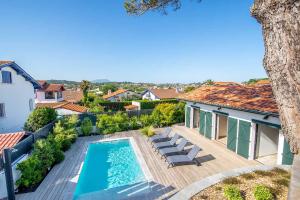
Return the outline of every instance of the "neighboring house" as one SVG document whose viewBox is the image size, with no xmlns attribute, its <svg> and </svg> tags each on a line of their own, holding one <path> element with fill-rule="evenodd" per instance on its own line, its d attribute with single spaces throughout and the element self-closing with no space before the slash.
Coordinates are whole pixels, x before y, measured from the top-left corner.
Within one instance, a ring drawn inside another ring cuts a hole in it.
<svg viewBox="0 0 300 200">
<path fill-rule="evenodd" d="M 30 113 L 35 107 L 34 99 L 35 97 L 34 90 L 41 87 L 37 81 L 35 80 L 18 65 L 12 61 L 0 61 L 0 133 L 7 132 L 12 132 L 21 131 L 27 118 Z"/>
<path fill-rule="evenodd" d="M 172 89 L 149 89 L 143 92 L 142 95 L 142 99 L 149 100 L 156 100 L 169 99 L 173 99 L 177 97 L 180 93 L 180 91 L 179 90 L 175 88 L 170 88 Z"/>
<path fill-rule="evenodd" d="M 83 92 L 80 90 L 67 90 L 63 91 L 63 100 L 69 102 L 73 103 L 77 103 L 81 101 L 82 100 L 84 96 L 83 97 Z"/>
<path fill-rule="evenodd" d="M 122 101 L 124 99 L 131 98 L 136 96 L 140 96 L 138 94 L 129 90 L 121 89 L 116 90 L 118 91 L 112 92 L 109 91 L 108 94 L 103 96 L 103 99 L 108 100 L 106 101 L 117 102 Z"/>
<path fill-rule="evenodd" d="M 46 107 L 55 109 L 56 110 L 58 115 L 64 115 L 81 114 L 87 112 L 88 110 L 86 107 L 71 103 L 72 102 L 61 101 L 63 102 L 51 103 L 38 103 L 35 105 L 39 108 L 42 107 Z"/>
<path fill-rule="evenodd" d="M 255 159 L 263 163 L 270 164 L 292 164 L 293 156 L 289 150 L 289 146 L 282 133 L 277 106 L 273 96 L 272 89 L 269 84 L 261 84 L 245 85 L 234 83 L 223 84 L 219 83 L 215 83 L 211 85 L 202 86 L 188 93 L 181 95 L 177 98 L 186 102 L 186 116 L 185 125 L 190 128 L 195 130 L 201 135 L 209 139 L 218 141 L 228 149 L 247 159 Z"/>
<path fill-rule="evenodd" d="M 43 80 L 40 80 L 38 81 L 42 88 L 36 90 L 36 97 L 35 102 L 38 103 L 53 103 L 63 101 L 63 91 L 65 91 L 64 85 L 62 84 L 50 84 Z"/>
</svg>

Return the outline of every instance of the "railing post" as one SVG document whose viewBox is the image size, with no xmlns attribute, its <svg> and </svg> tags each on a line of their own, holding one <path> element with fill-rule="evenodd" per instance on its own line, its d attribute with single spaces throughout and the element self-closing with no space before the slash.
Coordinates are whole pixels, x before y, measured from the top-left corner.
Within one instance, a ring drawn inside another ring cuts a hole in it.
<svg viewBox="0 0 300 200">
<path fill-rule="evenodd" d="M 11 158 L 11 149 L 9 148 L 7 148 L 3 150 L 4 169 L 5 170 L 6 186 L 7 190 L 8 200 L 15 200 L 14 185 L 14 183 L 12 171 Z"/>
</svg>

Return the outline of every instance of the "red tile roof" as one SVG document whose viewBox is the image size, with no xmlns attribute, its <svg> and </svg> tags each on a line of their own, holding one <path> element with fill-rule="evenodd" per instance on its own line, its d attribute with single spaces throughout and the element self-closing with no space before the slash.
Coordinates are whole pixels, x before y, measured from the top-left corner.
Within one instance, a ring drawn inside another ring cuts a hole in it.
<svg viewBox="0 0 300 200">
<path fill-rule="evenodd" d="M 25 136 L 25 132 L 17 132 L 15 133 L 10 133 L 0 134 L 0 154 L 2 153 L 3 149 L 8 148 L 10 148 L 14 146 Z"/>
<path fill-rule="evenodd" d="M 86 107 L 71 103 L 72 102 L 61 101 L 63 102 L 49 103 L 37 103 L 36 106 L 38 108 L 42 107 L 46 107 L 55 109 L 59 109 L 60 108 L 73 111 L 82 113 L 87 112 L 88 109 Z"/>
<path fill-rule="evenodd" d="M 13 61 L 4 60 L 0 60 L 0 65 L 7 64 L 13 62 Z"/>
<path fill-rule="evenodd" d="M 41 91 L 50 92 L 60 92 L 65 90 L 65 89 L 63 84 L 49 84 L 44 80 L 38 80 L 39 83 L 42 87 L 42 89 L 40 89 Z"/>
<path fill-rule="evenodd" d="M 82 113 L 87 112 L 88 109 L 86 107 L 71 103 L 66 103 L 68 104 L 65 104 L 58 108 L 61 108 L 73 111 Z"/>
<path fill-rule="evenodd" d="M 78 102 L 83 99 L 84 95 L 83 97 L 83 93 L 82 91 L 66 90 L 64 91 L 63 92 L 63 98 L 65 101 L 74 103 Z"/>
<path fill-rule="evenodd" d="M 154 94 L 154 95 L 160 99 L 168 99 L 177 98 L 175 97 L 179 96 L 180 93 L 175 90 L 177 89 L 172 88 L 174 89 L 149 89 L 150 92 Z"/>
<path fill-rule="evenodd" d="M 278 108 L 273 95 L 271 86 L 268 84 L 264 84 L 244 85 L 236 83 L 237 84 L 216 84 L 209 86 L 202 86 L 192 91 L 185 94 L 180 95 L 178 98 L 183 100 L 196 102 L 215 105 L 223 106 L 232 108 L 237 109 L 249 110 L 270 113 L 278 113 Z"/>
<path fill-rule="evenodd" d="M 103 96 L 103 99 L 107 99 L 114 96 L 127 92 L 129 90 L 122 89 L 118 89 L 118 90 L 109 94 Z"/>
</svg>

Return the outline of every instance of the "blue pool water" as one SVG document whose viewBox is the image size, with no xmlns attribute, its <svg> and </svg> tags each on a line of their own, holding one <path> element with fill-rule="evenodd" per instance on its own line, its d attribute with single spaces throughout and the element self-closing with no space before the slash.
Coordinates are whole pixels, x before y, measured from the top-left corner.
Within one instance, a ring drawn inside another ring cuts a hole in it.
<svg viewBox="0 0 300 200">
<path fill-rule="evenodd" d="M 79 178 L 74 195 L 74 199 L 76 199 L 81 195 L 102 190 L 109 189 L 126 185 L 137 183 L 145 180 L 143 172 L 138 162 L 133 149 L 129 140 L 130 139 L 122 139 L 106 142 L 94 143 L 90 144 L 85 159 Z"/>
</svg>

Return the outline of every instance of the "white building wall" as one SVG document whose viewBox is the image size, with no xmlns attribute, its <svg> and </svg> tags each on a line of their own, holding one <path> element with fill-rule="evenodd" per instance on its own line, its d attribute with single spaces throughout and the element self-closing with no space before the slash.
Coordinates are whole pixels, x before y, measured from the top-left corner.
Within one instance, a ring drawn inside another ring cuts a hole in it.
<svg viewBox="0 0 300 200">
<path fill-rule="evenodd" d="M 254 125 L 256 123 L 252 123 L 252 119 L 254 119 L 258 120 L 275 124 L 280 124 L 280 121 L 278 117 L 269 116 L 267 119 L 264 119 L 265 115 L 261 114 L 253 113 L 226 108 L 222 108 L 218 110 L 219 106 L 209 105 L 198 103 L 191 102 L 187 102 L 187 106 L 193 106 L 198 107 L 202 110 L 208 112 L 212 112 L 213 110 L 217 110 L 229 114 L 229 117 L 250 122 L 251 122 L 250 136 L 249 151 L 249 159 L 254 159 L 255 142 L 256 136 L 256 129 Z M 215 122 L 213 121 L 212 134 L 212 136 L 215 136 L 216 134 Z M 191 123 L 193 120 L 193 115 L 191 115 Z M 215 119 L 214 114 L 213 116 L 213 120 Z M 238 139 L 238 133 L 237 135 L 237 141 Z M 237 126 L 237 131 L 239 128 L 239 127 L 238 128 Z M 238 122 L 238 127 L 239 125 L 239 123 Z"/>
<path fill-rule="evenodd" d="M 25 80 L 23 76 L 17 74 L 15 70 L 10 67 L 5 67 L 0 70 L 3 71 L 10 71 L 12 74 L 12 84 L 8 84 L 2 83 L 2 76 L 0 76 L 0 103 L 5 103 L 5 117 L 0 117 L 0 133 L 10 132 L 14 132 L 22 130 L 25 122 L 31 112 L 29 104 L 30 99 L 32 99 L 34 105 L 35 94 L 34 93 L 34 88 L 31 82 Z"/>
<path fill-rule="evenodd" d="M 149 91 L 147 91 L 142 97 L 142 99 L 153 100 L 161 100 L 154 95 L 154 94 Z"/>
<path fill-rule="evenodd" d="M 62 98 L 57 98 L 58 94 L 57 96 L 57 92 L 55 92 L 55 99 L 45 99 L 45 92 L 43 91 L 36 91 L 36 97 L 35 102 L 38 103 L 52 103 L 59 102 L 65 100 Z"/>
</svg>

